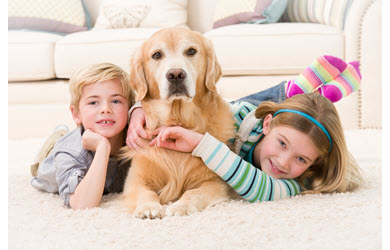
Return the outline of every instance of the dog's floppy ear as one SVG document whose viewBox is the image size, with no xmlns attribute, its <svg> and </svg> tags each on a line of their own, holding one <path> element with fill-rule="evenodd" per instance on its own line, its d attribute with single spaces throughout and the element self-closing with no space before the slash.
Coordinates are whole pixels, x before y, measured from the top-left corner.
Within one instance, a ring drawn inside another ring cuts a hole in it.
<svg viewBox="0 0 390 250">
<path fill-rule="evenodd" d="M 139 101 L 143 99 L 146 95 L 148 89 L 147 82 L 145 76 L 144 69 L 144 65 L 141 51 L 141 47 L 137 49 L 136 49 L 131 58 L 130 63 L 130 84 L 132 88 L 134 88 L 137 94 L 136 97 L 136 101 Z"/>
<path fill-rule="evenodd" d="M 204 44 L 205 46 L 207 63 L 205 84 L 207 88 L 208 89 L 213 92 L 216 92 L 216 84 L 222 74 L 222 70 L 220 65 L 218 61 L 211 41 L 207 39 L 205 39 L 205 43 Z"/>
</svg>

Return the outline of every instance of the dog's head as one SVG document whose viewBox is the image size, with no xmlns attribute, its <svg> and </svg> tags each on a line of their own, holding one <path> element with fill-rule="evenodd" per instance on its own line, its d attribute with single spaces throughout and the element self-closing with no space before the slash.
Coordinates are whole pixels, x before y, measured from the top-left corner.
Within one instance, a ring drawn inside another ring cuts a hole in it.
<svg viewBox="0 0 390 250">
<path fill-rule="evenodd" d="M 136 100 L 139 101 L 145 99 L 162 99 L 169 102 L 177 99 L 181 99 L 185 101 L 190 101 L 197 95 L 202 95 L 209 91 L 216 92 L 216 83 L 221 75 L 221 68 L 216 58 L 211 42 L 200 34 L 185 28 L 167 28 L 157 32 L 144 42 L 139 49 L 135 51 L 130 63 L 130 83 L 137 93 Z"/>
</svg>

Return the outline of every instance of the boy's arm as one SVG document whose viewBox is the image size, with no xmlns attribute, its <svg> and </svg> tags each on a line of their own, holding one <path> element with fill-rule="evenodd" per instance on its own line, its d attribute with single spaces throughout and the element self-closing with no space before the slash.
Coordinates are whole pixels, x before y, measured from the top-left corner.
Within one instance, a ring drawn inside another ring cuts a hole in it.
<svg viewBox="0 0 390 250">
<path fill-rule="evenodd" d="M 94 158 L 88 171 L 85 176 L 82 180 L 78 185 L 74 193 L 70 195 L 69 200 L 69 206 L 75 210 L 80 209 L 91 208 L 99 206 L 104 189 L 105 182 L 108 163 L 111 147 L 108 139 L 104 138 L 97 144 Z"/>
<path fill-rule="evenodd" d="M 132 110 L 132 113 L 130 117 L 129 122 L 127 134 L 126 141 L 127 146 L 131 149 L 136 149 L 142 145 L 142 138 L 148 139 L 152 139 L 151 138 L 145 130 L 144 126 L 148 127 L 146 117 L 144 112 L 142 106 L 138 107 L 139 108 L 133 109 L 134 105 L 131 110 Z M 129 113 L 130 115 L 130 110 Z"/>
<path fill-rule="evenodd" d="M 201 158 L 209 169 L 213 171 L 229 184 L 237 193 L 245 199 L 251 202 L 277 200 L 296 195 L 300 193 L 301 189 L 298 183 L 292 179 L 275 179 L 269 176 L 264 172 L 244 160 L 239 156 L 230 150 L 226 145 L 219 141 L 209 134 L 207 132 L 206 134 L 192 153 L 193 155 Z"/>
</svg>

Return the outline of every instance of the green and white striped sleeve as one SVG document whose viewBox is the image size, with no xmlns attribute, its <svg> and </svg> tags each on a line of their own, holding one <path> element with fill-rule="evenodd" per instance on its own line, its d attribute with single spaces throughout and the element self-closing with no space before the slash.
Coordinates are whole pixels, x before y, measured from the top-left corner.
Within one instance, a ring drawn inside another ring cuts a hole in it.
<svg viewBox="0 0 390 250">
<path fill-rule="evenodd" d="M 230 150 L 226 145 L 207 133 L 192 153 L 195 156 L 200 157 L 208 168 L 216 173 L 224 180 L 241 196 L 245 199 L 251 202 L 272 201 L 294 196 L 300 193 L 301 189 L 298 183 L 293 179 L 276 179 L 268 175 L 264 172 L 242 159 L 242 158 Z"/>
</svg>

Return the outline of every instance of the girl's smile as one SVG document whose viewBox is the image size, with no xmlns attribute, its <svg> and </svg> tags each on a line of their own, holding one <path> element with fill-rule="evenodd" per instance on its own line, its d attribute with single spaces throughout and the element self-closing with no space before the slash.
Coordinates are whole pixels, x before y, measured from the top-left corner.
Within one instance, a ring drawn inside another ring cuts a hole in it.
<svg viewBox="0 0 390 250">
<path fill-rule="evenodd" d="M 271 167 L 270 169 L 276 174 L 286 174 L 285 172 L 281 171 L 272 163 L 271 159 L 269 159 L 269 162 Z"/>
</svg>

